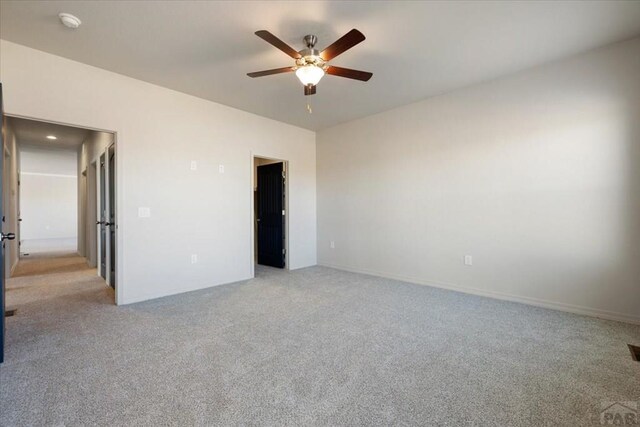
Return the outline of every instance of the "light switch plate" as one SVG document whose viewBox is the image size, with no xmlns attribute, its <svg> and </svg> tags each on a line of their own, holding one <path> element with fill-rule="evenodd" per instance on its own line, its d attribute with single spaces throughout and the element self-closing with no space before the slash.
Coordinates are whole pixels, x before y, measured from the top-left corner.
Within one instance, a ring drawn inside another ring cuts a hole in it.
<svg viewBox="0 0 640 427">
<path fill-rule="evenodd" d="M 197 170 L 197 161 L 193 160 L 192 160 L 190 164 L 190 170 L 194 171 Z"/>
<path fill-rule="evenodd" d="M 222 164 L 220 164 L 219 167 L 219 173 L 222 174 L 224 173 L 225 169 L 224 165 Z"/>
<path fill-rule="evenodd" d="M 470 266 L 473 264 L 473 260 L 471 255 L 466 255 L 464 258 L 464 264 Z"/>
<path fill-rule="evenodd" d="M 148 207 L 139 207 L 138 210 L 138 217 L 141 218 L 146 218 L 150 217 L 150 208 Z"/>
</svg>

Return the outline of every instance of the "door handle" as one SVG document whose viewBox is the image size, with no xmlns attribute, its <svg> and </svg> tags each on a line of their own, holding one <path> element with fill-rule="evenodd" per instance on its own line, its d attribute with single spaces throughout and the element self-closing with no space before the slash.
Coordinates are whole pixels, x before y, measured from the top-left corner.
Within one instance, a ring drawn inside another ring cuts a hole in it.
<svg viewBox="0 0 640 427">
<path fill-rule="evenodd" d="M 109 226 L 113 224 L 109 222 L 105 222 L 104 224 L 105 226 Z"/>
<path fill-rule="evenodd" d="M 96 225 L 100 225 L 104 223 L 102 221 L 98 221 L 97 220 Z"/>
<path fill-rule="evenodd" d="M 0 233 L 1 237 L 1 239 L 0 241 L 9 240 L 14 240 L 15 238 L 15 233 Z"/>
</svg>

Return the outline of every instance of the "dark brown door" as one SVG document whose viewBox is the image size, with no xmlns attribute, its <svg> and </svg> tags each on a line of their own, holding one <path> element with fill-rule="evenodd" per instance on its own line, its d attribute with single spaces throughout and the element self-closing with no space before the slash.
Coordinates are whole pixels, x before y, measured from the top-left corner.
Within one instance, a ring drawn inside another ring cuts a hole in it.
<svg viewBox="0 0 640 427">
<path fill-rule="evenodd" d="M 284 243 L 285 235 L 285 193 L 284 189 L 285 183 L 283 163 L 276 163 L 257 167 L 257 238 L 258 264 L 281 268 L 285 267 L 285 247 Z"/>
<path fill-rule="evenodd" d="M 0 212 L 2 215 L 2 230 L 0 230 L 0 239 L 2 243 L 0 246 L 0 363 L 4 362 L 5 342 L 5 322 L 6 300 L 5 277 L 5 249 L 6 241 L 15 239 L 15 234 L 12 232 L 8 232 L 4 229 L 5 221 L 5 212 L 6 206 L 3 206 L 4 194 L 2 194 L 3 184 L 3 173 L 4 163 L 0 157 Z M 5 133 L 5 121 L 3 109 L 2 89 L 2 85 L 0 82 L 0 155 L 4 158 L 4 146 L 5 142 L 3 137 Z"/>
<path fill-rule="evenodd" d="M 4 268 L 4 241 L 0 248 L 0 364 L 4 361 L 5 324 L 5 299 L 6 295 L 5 291 Z M 0 152 L 4 157 L 4 146 L 5 142 L 3 137 L 5 133 L 4 124 L 4 116 L 2 102 L 2 85 L 0 82 L 0 121 L 1 125 L 0 140 Z M 0 189 L 3 189 L 3 161 L 0 161 Z M 0 197 L 0 212 L 4 213 L 4 206 L 2 205 L 3 197 Z"/>
</svg>

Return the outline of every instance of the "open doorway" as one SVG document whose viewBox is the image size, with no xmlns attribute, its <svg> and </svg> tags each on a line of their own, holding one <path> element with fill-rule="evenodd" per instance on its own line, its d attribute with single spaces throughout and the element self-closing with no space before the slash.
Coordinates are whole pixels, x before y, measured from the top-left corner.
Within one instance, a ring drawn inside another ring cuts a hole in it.
<svg viewBox="0 0 640 427">
<path fill-rule="evenodd" d="M 6 117 L 5 126 L 13 136 L 14 142 L 13 149 L 5 153 L 5 162 L 12 156 L 16 158 L 17 172 L 14 177 L 6 168 L 3 175 L 5 185 L 4 194 L 5 199 L 15 181 L 16 203 L 6 205 L 3 213 L 7 221 L 17 221 L 17 258 L 6 263 L 14 263 L 4 276 L 8 278 L 20 278 L 23 288 L 28 282 L 25 277 L 36 275 L 40 276 L 51 274 L 51 282 L 55 281 L 53 275 L 61 273 L 77 273 L 79 281 L 92 269 L 95 277 L 115 290 L 116 277 L 116 185 L 115 175 L 116 139 L 113 133 L 17 117 Z M 115 304 L 115 292 L 111 290 L 111 299 Z M 40 280 L 36 286 L 40 286 L 48 280 Z M 47 289 L 41 289 L 42 293 L 46 295 Z"/>
<path fill-rule="evenodd" d="M 253 192 L 253 229 L 254 243 L 253 264 L 262 268 L 288 268 L 288 227 L 287 162 L 283 160 L 254 156 L 252 160 Z"/>
<path fill-rule="evenodd" d="M 54 145 L 47 147 L 31 144 L 27 141 L 18 144 L 19 162 L 19 193 L 20 209 L 19 228 L 20 258 L 46 253 L 76 253 L 78 249 L 77 241 L 78 235 L 78 200 L 77 151 L 70 147 Z"/>
</svg>

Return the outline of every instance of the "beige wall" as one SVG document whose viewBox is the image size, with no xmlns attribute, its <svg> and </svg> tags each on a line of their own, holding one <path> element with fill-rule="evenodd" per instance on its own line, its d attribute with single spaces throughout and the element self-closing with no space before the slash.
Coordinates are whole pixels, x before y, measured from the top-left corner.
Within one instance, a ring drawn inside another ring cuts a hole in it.
<svg viewBox="0 0 640 427">
<path fill-rule="evenodd" d="M 640 38 L 586 54 L 321 131 L 317 137 L 318 203 L 318 257 L 321 264 L 578 312 L 640 323 Z M 464 266 L 463 256 L 473 255 L 473 266 Z"/>
<path fill-rule="evenodd" d="M 289 167 L 289 262 L 292 269 L 316 264 L 315 134 L 309 131 L 22 46 L 2 40 L 0 45 L 2 56 L 0 67 L 6 113 L 90 128 L 117 132 L 118 275 L 116 297 L 118 303 L 128 303 L 248 279 L 253 273 L 252 157 L 257 156 L 287 159 Z M 142 219 L 138 216 L 139 207 L 150 207 L 151 217 Z M 196 172 L 189 169 L 192 159 L 199 163 Z M 191 264 L 191 254 L 198 254 L 198 263 Z M 219 174 L 221 163 L 226 170 Z M 220 84 L 213 78 L 210 84 Z"/>
</svg>

